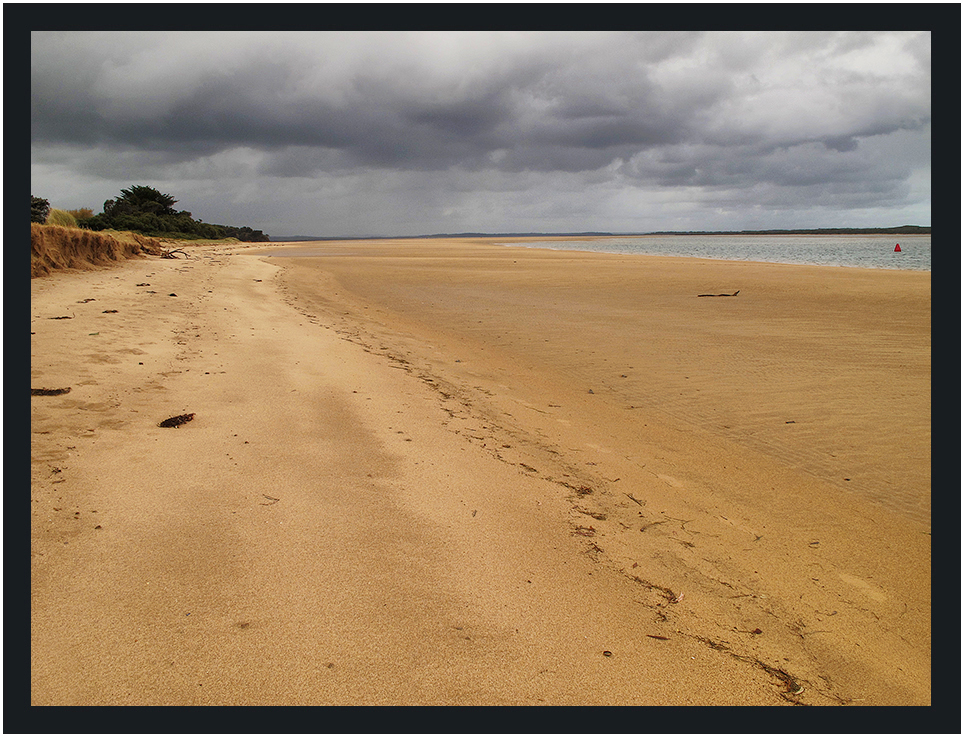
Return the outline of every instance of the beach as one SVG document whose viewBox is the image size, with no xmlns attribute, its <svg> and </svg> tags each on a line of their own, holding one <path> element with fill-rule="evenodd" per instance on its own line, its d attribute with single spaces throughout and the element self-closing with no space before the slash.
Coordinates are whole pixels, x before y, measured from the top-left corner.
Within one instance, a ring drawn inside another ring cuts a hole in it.
<svg viewBox="0 0 964 738">
<path fill-rule="evenodd" d="M 32 704 L 47 705 L 925 705 L 931 703 L 930 430 L 930 273 L 529 249 L 494 239 L 402 239 L 279 245 L 184 245 L 181 259 L 135 258 L 101 270 L 56 272 L 31 283 L 31 387 L 71 391 L 31 399 Z M 178 427 L 158 427 L 166 418 L 192 414 Z"/>
</svg>

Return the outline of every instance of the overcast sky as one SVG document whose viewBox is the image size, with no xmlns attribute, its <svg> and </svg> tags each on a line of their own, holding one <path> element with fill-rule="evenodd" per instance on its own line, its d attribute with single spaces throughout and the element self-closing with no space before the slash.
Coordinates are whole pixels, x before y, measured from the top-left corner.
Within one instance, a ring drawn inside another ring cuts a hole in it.
<svg viewBox="0 0 964 738">
<path fill-rule="evenodd" d="M 179 199 L 176 206 L 207 222 L 249 226 L 279 236 L 412 235 L 447 232 L 517 232 L 706 230 L 931 225 L 931 37 L 924 32 L 68 32 L 31 33 L 31 192 L 64 209 L 94 208 L 133 184 L 153 186 Z"/>
</svg>

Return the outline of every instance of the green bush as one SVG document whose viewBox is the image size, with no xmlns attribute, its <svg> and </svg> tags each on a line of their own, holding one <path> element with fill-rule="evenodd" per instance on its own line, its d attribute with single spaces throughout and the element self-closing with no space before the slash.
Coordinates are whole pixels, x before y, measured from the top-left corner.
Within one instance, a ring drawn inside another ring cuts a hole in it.
<svg viewBox="0 0 964 738">
<path fill-rule="evenodd" d="M 99 214 L 86 218 L 78 219 L 78 225 L 83 228 L 95 231 L 101 231 L 111 227 L 110 222 L 103 214 Z"/>
<path fill-rule="evenodd" d="M 46 223 L 50 210 L 50 206 L 48 200 L 37 197 L 31 195 L 31 222 L 35 222 L 43 224 Z"/>
<path fill-rule="evenodd" d="M 138 213 L 134 214 L 124 214 L 111 218 L 112 227 L 118 230 L 140 231 L 149 235 L 153 232 L 167 230 L 163 221 L 159 216 L 151 213 Z"/>
</svg>

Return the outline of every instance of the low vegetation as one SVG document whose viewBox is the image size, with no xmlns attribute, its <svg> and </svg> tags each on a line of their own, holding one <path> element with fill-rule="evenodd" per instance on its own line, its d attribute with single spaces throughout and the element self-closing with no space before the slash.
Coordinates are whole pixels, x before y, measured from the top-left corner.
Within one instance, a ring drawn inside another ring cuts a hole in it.
<svg viewBox="0 0 964 738">
<path fill-rule="evenodd" d="M 54 225 L 69 228 L 75 228 L 79 227 L 77 218 L 68 211 L 57 209 L 51 209 L 46 220 L 46 225 Z"/>
</svg>

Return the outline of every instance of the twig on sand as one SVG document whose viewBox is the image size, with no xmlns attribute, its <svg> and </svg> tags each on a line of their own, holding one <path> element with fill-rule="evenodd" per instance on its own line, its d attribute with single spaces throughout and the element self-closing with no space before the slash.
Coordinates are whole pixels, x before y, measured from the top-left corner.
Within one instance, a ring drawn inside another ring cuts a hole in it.
<svg viewBox="0 0 964 738">
<path fill-rule="evenodd" d="M 190 258 L 188 254 L 181 249 L 174 249 L 170 250 L 161 252 L 161 258 L 172 259 L 176 259 L 175 253 L 179 253 L 184 254 L 186 258 Z"/>
<path fill-rule="evenodd" d="M 741 290 L 737 290 L 736 292 L 732 293 L 708 294 L 701 294 L 696 296 L 701 297 L 714 297 L 718 296 L 722 297 L 733 296 L 737 296 Z"/>
<path fill-rule="evenodd" d="M 271 501 L 264 503 L 259 503 L 264 506 L 275 504 L 280 501 L 280 498 L 275 498 L 266 494 L 262 494 L 262 496 Z"/>
<path fill-rule="evenodd" d="M 651 522 L 644 525 L 640 528 L 640 532 L 645 532 L 649 528 L 666 522 L 666 520 L 660 520 L 658 521 Z"/>
</svg>

